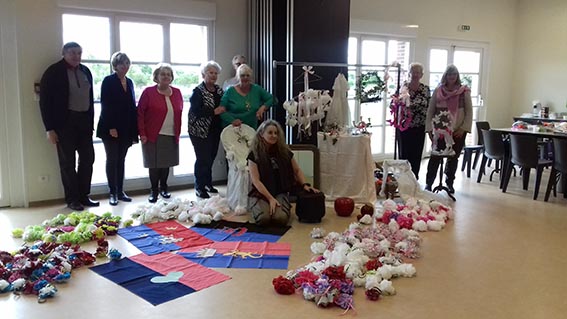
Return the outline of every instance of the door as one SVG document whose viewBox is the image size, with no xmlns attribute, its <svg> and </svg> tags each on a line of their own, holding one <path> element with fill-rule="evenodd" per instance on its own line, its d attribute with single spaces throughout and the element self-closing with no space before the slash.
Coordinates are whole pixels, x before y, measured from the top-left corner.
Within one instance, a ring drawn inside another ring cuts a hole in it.
<svg viewBox="0 0 567 319">
<path fill-rule="evenodd" d="M 486 68 L 485 64 L 487 51 L 487 45 L 483 43 L 437 40 L 432 42 L 429 49 L 429 84 L 432 91 L 439 83 L 443 74 L 448 64 L 454 64 L 458 69 L 460 74 L 461 82 L 466 85 L 471 89 L 471 94 L 473 110 L 473 117 L 472 134 L 468 134 L 466 144 L 471 145 L 477 143 L 477 138 L 476 121 L 485 120 L 485 113 L 483 107 L 483 89 L 487 87 L 483 84 L 486 82 L 485 73 Z"/>
</svg>

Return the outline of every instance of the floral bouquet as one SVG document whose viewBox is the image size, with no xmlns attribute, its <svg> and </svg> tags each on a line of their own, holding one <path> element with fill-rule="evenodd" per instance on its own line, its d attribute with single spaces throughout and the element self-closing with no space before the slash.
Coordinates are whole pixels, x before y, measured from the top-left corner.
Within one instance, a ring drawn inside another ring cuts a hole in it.
<svg viewBox="0 0 567 319">
<path fill-rule="evenodd" d="M 391 97 L 390 110 L 392 117 L 393 118 L 387 121 L 391 126 L 393 126 L 401 131 L 404 131 L 408 129 L 412 123 L 413 117 L 410 107 L 410 96 L 407 87 L 403 87 L 398 95 L 397 93 Z"/>
<path fill-rule="evenodd" d="M 452 147 L 454 145 L 454 141 L 452 136 L 453 132 L 452 127 L 453 118 L 449 111 L 441 111 L 434 116 L 432 120 L 433 128 L 433 141 L 432 150 L 431 154 L 439 156 L 451 156 L 456 154 Z"/>
</svg>

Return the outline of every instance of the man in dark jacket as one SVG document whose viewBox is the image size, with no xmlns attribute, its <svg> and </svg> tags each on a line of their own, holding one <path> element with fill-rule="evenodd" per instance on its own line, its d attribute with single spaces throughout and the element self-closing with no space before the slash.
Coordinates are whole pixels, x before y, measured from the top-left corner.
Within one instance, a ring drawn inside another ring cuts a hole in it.
<svg viewBox="0 0 567 319">
<path fill-rule="evenodd" d="M 83 211 L 85 206 L 99 206 L 98 202 L 92 201 L 89 197 L 93 167 L 95 157 L 92 138 L 94 115 L 93 84 L 92 74 L 88 68 L 81 64 L 82 47 L 73 41 L 64 45 L 62 51 L 63 59 L 49 67 L 43 74 L 40 85 L 40 109 L 48 140 L 56 146 L 58 155 L 61 177 L 64 189 L 67 207 L 75 211 Z M 79 155 L 77 168 L 75 152 Z"/>
</svg>

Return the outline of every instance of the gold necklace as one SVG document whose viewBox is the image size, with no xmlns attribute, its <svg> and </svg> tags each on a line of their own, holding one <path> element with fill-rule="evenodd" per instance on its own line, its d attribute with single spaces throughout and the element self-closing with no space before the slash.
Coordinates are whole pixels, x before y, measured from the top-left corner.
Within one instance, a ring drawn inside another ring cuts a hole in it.
<svg viewBox="0 0 567 319">
<path fill-rule="evenodd" d="M 251 104 L 249 94 L 251 90 L 252 89 L 248 88 L 246 93 L 245 91 L 241 85 L 239 85 L 239 89 L 243 94 L 247 94 L 242 97 L 245 99 L 245 107 L 248 112 L 251 108 Z"/>
<path fill-rule="evenodd" d="M 251 104 L 249 98 L 249 97 L 247 94 L 245 98 L 246 99 L 245 104 L 246 109 L 248 112 L 251 108 Z"/>
</svg>

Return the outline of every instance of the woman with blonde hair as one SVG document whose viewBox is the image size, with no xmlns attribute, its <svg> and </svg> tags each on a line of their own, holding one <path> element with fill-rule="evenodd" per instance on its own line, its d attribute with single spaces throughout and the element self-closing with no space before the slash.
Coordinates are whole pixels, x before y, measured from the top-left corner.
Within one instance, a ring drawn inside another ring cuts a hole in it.
<svg viewBox="0 0 567 319">
<path fill-rule="evenodd" d="M 303 174 L 284 139 L 284 133 L 278 122 L 271 120 L 267 120 L 260 125 L 252 142 L 251 151 L 248 157 L 248 165 L 252 187 L 249 197 L 248 206 L 256 223 L 260 225 L 274 224 L 279 225 L 287 225 L 290 217 L 290 210 L 289 193 L 299 186 L 305 191 L 319 193 L 319 191 L 306 182 Z"/>
<path fill-rule="evenodd" d="M 96 134 L 103 142 L 106 154 L 106 172 L 109 190 L 109 204 L 113 206 L 117 205 L 119 200 L 126 202 L 130 202 L 133 200 L 124 192 L 123 188 L 125 169 L 125 160 L 128 150 L 132 144 L 138 142 L 137 115 L 134 87 L 132 80 L 126 77 L 131 61 L 125 53 L 121 52 L 115 52 L 111 58 L 111 63 L 114 73 L 104 78 L 101 87 L 101 111 Z"/>
<path fill-rule="evenodd" d="M 239 79 L 239 83 L 226 91 L 221 100 L 220 106 L 224 107 L 227 111 L 220 115 L 222 122 L 222 128 L 229 125 L 238 126 L 243 123 L 255 129 L 258 127 L 258 121 L 262 120 L 266 111 L 272 106 L 273 100 L 272 95 L 263 88 L 253 82 L 253 71 L 248 65 L 244 64 L 237 68 L 237 75 Z"/>
</svg>

